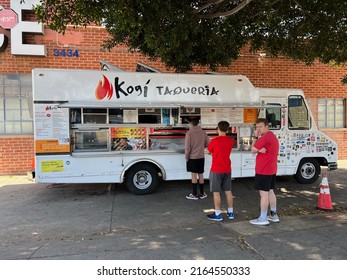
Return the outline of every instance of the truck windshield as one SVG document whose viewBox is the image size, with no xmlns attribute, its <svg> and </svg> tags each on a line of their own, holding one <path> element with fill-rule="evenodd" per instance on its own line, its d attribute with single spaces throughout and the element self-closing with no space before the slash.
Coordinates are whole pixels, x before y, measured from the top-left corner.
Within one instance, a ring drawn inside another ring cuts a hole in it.
<svg viewBox="0 0 347 280">
<path fill-rule="evenodd" d="M 309 116 L 308 109 L 304 100 L 302 96 L 289 96 L 288 101 L 288 128 L 292 130 L 306 130 L 310 128 L 310 121 Z"/>
</svg>

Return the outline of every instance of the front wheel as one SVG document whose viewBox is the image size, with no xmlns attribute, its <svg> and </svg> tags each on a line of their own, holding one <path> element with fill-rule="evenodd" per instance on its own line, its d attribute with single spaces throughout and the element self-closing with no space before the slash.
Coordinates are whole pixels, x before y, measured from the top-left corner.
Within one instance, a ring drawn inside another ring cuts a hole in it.
<svg viewBox="0 0 347 280">
<path fill-rule="evenodd" d="M 158 172 L 154 166 L 150 164 L 146 163 L 141 163 L 134 166 L 127 172 L 126 177 L 126 186 L 129 191 L 136 195 L 149 194 L 153 192 L 157 187 L 159 183 L 159 179 Z"/>
<path fill-rule="evenodd" d="M 299 183 L 306 184 L 310 184 L 316 182 L 320 174 L 321 170 L 320 166 L 317 160 L 313 158 L 307 158 L 302 160 L 301 161 L 297 171 L 294 177 Z"/>
</svg>

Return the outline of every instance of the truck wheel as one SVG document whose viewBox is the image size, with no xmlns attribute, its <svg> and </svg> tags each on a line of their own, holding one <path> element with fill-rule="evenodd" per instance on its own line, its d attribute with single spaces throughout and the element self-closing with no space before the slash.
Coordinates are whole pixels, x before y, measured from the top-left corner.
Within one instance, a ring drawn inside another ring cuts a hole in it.
<svg viewBox="0 0 347 280">
<path fill-rule="evenodd" d="M 316 182 L 320 174 L 321 170 L 320 166 L 317 160 L 313 158 L 308 158 L 301 160 L 300 164 L 296 173 L 294 177 L 299 183 L 306 184 L 310 184 Z"/>
<path fill-rule="evenodd" d="M 157 188 L 159 181 L 158 171 L 156 169 L 153 165 L 146 163 L 141 163 L 134 166 L 127 172 L 126 177 L 126 186 L 129 191 L 134 194 L 138 195 L 149 194 L 153 192 Z"/>
</svg>

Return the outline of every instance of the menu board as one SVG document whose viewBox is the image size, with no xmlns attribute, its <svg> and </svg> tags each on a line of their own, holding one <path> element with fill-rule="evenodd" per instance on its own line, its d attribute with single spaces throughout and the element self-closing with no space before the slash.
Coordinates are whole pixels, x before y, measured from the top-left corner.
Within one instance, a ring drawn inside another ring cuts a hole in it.
<svg viewBox="0 0 347 280">
<path fill-rule="evenodd" d="M 201 108 L 201 123 L 207 125 L 216 125 L 220 121 L 225 120 L 232 124 L 246 124 L 255 123 L 258 113 L 258 108 Z"/>
<path fill-rule="evenodd" d="M 35 147 L 36 153 L 66 153 L 70 152 L 69 122 L 69 108 L 59 108 L 57 104 L 35 104 Z"/>
<path fill-rule="evenodd" d="M 255 122 L 257 119 L 258 113 L 258 109 L 256 108 L 244 108 L 244 123 L 255 123 Z"/>
<path fill-rule="evenodd" d="M 223 120 L 228 122 L 232 124 L 242 124 L 243 122 L 244 113 L 243 112 L 243 108 L 201 108 L 201 123 L 205 125 L 214 125 L 218 124 L 218 122 Z"/>
</svg>

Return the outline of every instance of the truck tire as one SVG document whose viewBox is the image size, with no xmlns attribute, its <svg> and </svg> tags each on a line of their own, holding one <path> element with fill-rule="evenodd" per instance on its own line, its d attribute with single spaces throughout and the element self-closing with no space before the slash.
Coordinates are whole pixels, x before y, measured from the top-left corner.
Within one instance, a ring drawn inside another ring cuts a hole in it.
<svg viewBox="0 0 347 280">
<path fill-rule="evenodd" d="M 299 183 L 304 184 L 311 184 L 317 181 L 318 178 L 320 174 L 321 170 L 320 166 L 317 160 L 313 158 L 304 158 L 306 159 L 302 159 L 300 163 L 297 171 L 294 177 Z"/>
<path fill-rule="evenodd" d="M 153 192 L 157 187 L 159 183 L 159 179 L 158 172 L 155 167 L 151 164 L 145 163 L 139 163 L 130 168 L 126 175 L 126 186 L 129 191 L 134 194 L 139 195 L 149 194 Z"/>
</svg>

